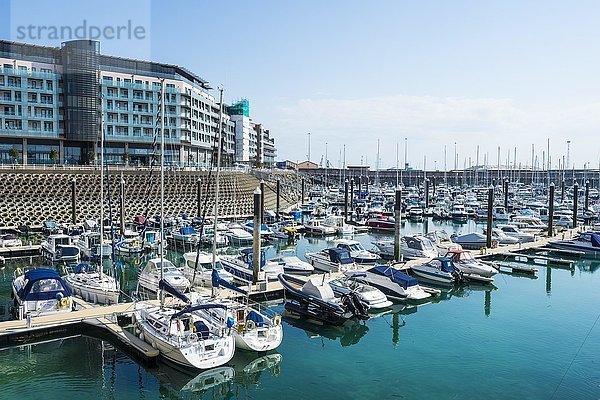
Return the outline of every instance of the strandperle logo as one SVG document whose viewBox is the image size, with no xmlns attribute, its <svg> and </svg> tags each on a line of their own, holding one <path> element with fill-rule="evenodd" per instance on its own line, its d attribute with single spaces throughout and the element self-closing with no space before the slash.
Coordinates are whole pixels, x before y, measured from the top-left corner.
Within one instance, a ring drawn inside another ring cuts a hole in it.
<svg viewBox="0 0 600 400">
<path fill-rule="evenodd" d="M 81 25 L 74 26 L 70 25 L 59 26 L 49 25 L 21 25 L 16 27 L 17 37 L 18 40 L 38 40 L 42 39 L 57 40 L 88 39 L 96 40 L 100 39 L 111 40 L 141 40 L 146 39 L 146 30 L 144 26 L 136 25 L 129 19 L 125 25 L 104 25 L 106 26 L 91 25 L 84 19 Z"/>
</svg>

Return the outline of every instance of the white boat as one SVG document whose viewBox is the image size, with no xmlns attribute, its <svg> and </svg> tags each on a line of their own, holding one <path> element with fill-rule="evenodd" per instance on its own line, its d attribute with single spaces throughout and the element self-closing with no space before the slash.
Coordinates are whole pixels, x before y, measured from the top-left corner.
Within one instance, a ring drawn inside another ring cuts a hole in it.
<svg viewBox="0 0 600 400">
<path fill-rule="evenodd" d="M 227 255 L 221 255 L 220 259 L 223 266 L 226 271 L 233 275 L 235 281 L 245 285 L 251 284 L 253 281 L 253 248 L 246 248 L 241 250 L 239 256 L 236 257 Z M 275 263 L 268 264 L 265 259 L 264 251 L 261 251 L 260 269 L 259 274 L 259 281 L 263 274 L 266 280 L 276 280 L 278 275 L 284 272 L 283 266 Z"/>
<path fill-rule="evenodd" d="M 384 265 L 378 265 L 366 270 L 344 273 L 350 278 L 367 284 L 377 288 L 385 294 L 389 298 L 397 300 L 422 300 L 431 297 L 431 294 L 425 291 L 418 283 L 417 279 L 407 275 L 397 270 L 390 266 Z"/>
<path fill-rule="evenodd" d="M 337 297 L 341 297 L 353 291 L 369 308 L 374 310 L 391 307 L 393 303 L 387 299 L 386 295 L 380 290 L 373 286 L 358 281 L 349 277 L 344 277 L 327 281 L 336 296 Z"/>
<path fill-rule="evenodd" d="M 185 367 L 197 369 L 207 369 L 224 365 L 232 359 L 235 351 L 235 340 L 230 328 L 221 323 L 217 323 L 204 317 L 198 311 L 205 309 L 225 307 L 219 304 L 203 304 L 187 307 L 181 310 L 171 307 L 150 306 L 149 304 L 138 302 L 134 311 L 136 331 L 140 338 L 159 350 L 161 356 L 172 362 Z"/>
<path fill-rule="evenodd" d="M 349 251 L 341 248 L 334 247 L 332 248 L 328 248 L 318 252 L 304 254 L 306 258 L 312 264 L 315 269 L 326 272 L 342 272 L 350 270 L 356 270 L 358 267 L 350 255 Z"/>
<path fill-rule="evenodd" d="M 507 213 L 505 207 L 501 206 L 494 206 L 492 209 L 492 215 L 494 220 L 501 221 L 508 221 L 511 215 Z"/>
<path fill-rule="evenodd" d="M 400 241 L 400 251 L 404 259 L 427 258 L 438 257 L 438 250 L 428 238 L 420 235 L 416 235 L 414 236 L 403 236 Z"/>
<path fill-rule="evenodd" d="M 324 223 L 325 219 L 315 218 L 309 220 L 305 225 L 305 233 L 321 236 L 327 236 L 336 234 L 336 230 L 335 228 Z"/>
<path fill-rule="evenodd" d="M 107 257 L 111 256 L 112 250 L 111 242 L 103 241 L 102 250 L 100 247 L 100 232 L 83 232 L 75 242 L 76 246 L 80 249 L 81 253 L 85 258 L 89 259 L 99 257 L 102 253 L 102 256 Z"/>
<path fill-rule="evenodd" d="M 519 238 L 507 235 L 504 231 L 498 228 L 492 228 L 492 239 L 497 241 L 501 245 L 510 245 L 519 243 Z M 484 233 L 486 232 L 485 230 Z"/>
<path fill-rule="evenodd" d="M 454 203 L 452 207 L 450 212 L 450 216 L 453 222 L 455 222 L 462 223 L 467 221 L 468 217 L 468 215 L 463 204 L 458 203 Z"/>
<path fill-rule="evenodd" d="M 179 244 L 186 246 L 193 246 L 197 245 L 200 239 L 200 236 L 193 226 L 185 226 L 180 228 L 176 231 L 172 232 L 171 237 L 172 235 L 172 240 Z"/>
<path fill-rule="evenodd" d="M 212 320 L 226 325 L 228 319 L 234 322 L 231 327 L 235 340 L 236 347 L 243 350 L 258 352 L 264 352 L 276 349 L 281 343 L 283 339 L 283 330 L 281 322 L 281 316 L 277 315 L 270 317 L 265 313 L 254 307 L 229 299 L 210 299 L 211 303 L 222 304 L 227 308 L 213 308 L 204 310 L 200 312 Z"/>
<path fill-rule="evenodd" d="M 226 234 L 228 237 L 231 244 L 235 246 L 242 246 L 252 244 L 253 240 L 252 234 L 241 228 L 230 228 Z"/>
<path fill-rule="evenodd" d="M 267 261 L 267 264 L 271 263 L 275 263 L 280 265 L 283 267 L 284 273 L 289 274 L 304 275 L 308 275 L 313 274 L 314 268 L 311 264 L 301 260 L 296 255 L 295 250 L 291 249 L 285 249 L 287 250 L 282 250 L 278 256 Z"/>
<path fill-rule="evenodd" d="M 73 295 L 79 296 L 84 300 L 91 303 L 108 305 L 118 303 L 120 292 L 120 288 L 118 280 L 104 272 L 101 274 L 98 269 L 102 267 L 95 268 L 88 264 L 79 264 L 71 271 L 67 268 L 67 274 L 63 277 L 64 281 L 70 289 Z"/>
<path fill-rule="evenodd" d="M 595 258 L 600 256 L 600 235 L 595 232 L 590 231 L 586 232 L 583 232 L 573 239 L 554 241 L 548 243 L 549 247 L 560 249 L 584 252 L 586 256 L 591 256 Z"/>
<path fill-rule="evenodd" d="M 54 269 L 31 269 L 24 272 L 18 267 L 14 273 L 12 284 L 12 293 L 15 318 L 20 319 L 24 319 L 28 314 L 34 317 L 53 314 L 71 312 L 73 305 L 71 297 L 71 293 L 67 285 Z"/>
<path fill-rule="evenodd" d="M 195 286 L 212 287 L 212 273 L 213 269 L 212 258 L 212 253 L 194 251 L 183 254 L 184 263 L 183 272 L 186 278 Z M 216 256 L 214 269 L 218 272 L 220 278 L 229 283 L 233 283 L 233 276 L 223 268 L 219 256 Z M 196 260 L 198 261 L 196 265 Z"/>
<path fill-rule="evenodd" d="M 451 259 L 444 257 L 438 257 L 428 262 L 420 265 L 416 265 L 411 267 L 412 272 L 419 278 L 423 278 L 429 281 L 440 284 L 451 284 L 460 281 L 460 272 L 454 265 Z"/>
<path fill-rule="evenodd" d="M 436 230 L 429 233 L 425 235 L 437 249 L 439 254 L 444 254 L 448 251 L 452 249 L 463 249 L 459 244 L 452 242 L 450 235 L 446 231 L 442 230 Z"/>
<path fill-rule="evenodd" d="M 22 241 L 16 236 L 11 234 L 8 234 L 0 236 L 0 247 L 13 247 L 22 246 Z"/>
<path fill-rule="evenodd" d="M 345 222 L 345 216 L 331 215 L 323 220 L 323 225 L 331 227 L 335 229 L 335 233 L 339 235 L 350 235 L 354 234 L 354 226 L 350 225 Z"/>
<path fill-rule="evenodd" d="M 166 281 L 171 286 L 182 292 L 188 290 L 190 286 L 190 281 L 185 277 L 183 273 L 168 260 L 164 259 L 162 265 L 160 258 L 149 259 L 148 261 L 140 273 L 138 281 L 140 287 L 155 293 L 157 293 L 159 288 L 158 286 L 161 278 L 161 265 L 162 267 L 162 279 Z"/>
<path fill-rule="evenodd" d="M 475 232 L 458 236 L 453 235 L 452 240 L 460 245 L 465 249 L 477 250 L 486 247 L 487 243 L 487 237 L 481 233 Z M 493 239 L 492 240 L 492 248 L 498 247 L 498 241 Z"/>
<path fill-rule="evenodd" d="M 491 277 L 499 272 L 498 270 L 492 266 L 488 264 L 475 259 L 469 251 L 463 250 L 451 250 L 446 255 L 446 257 L 451 259 L 456 267 L 462 272 L 468 274 L 475 274 L 487 277 Z"/>
<path fill-rule="evenodd" d="M 260 235 L 261 239 L 265 239 L 269 237 L 269 236 L 273 234 L 273 231 L 266 225 L 261 223 L 260 228 Z M 253 221 L 249 221 L 244 225 L 244 229 L 250 233 L 252 235 L 253 235 L 254 229 L 254 223 Z"/>
<path fill-rule="evenodd" d="M 345 249 L 349 251 L 350 255 L 356 264 L 367 265 L 372 265 L 376 263 L 380 258 L 377 254 L 372 253 L 364 248 L 361 243 L 355 240 L 343 239 L 338 239 L 333 242 L 336 246 L 336 247 Z"/>
<path fill-rule="evenodd" d="M 141 238 L 137 237 L 133 238 L 128 238 L 122 237 L 115 245 L 115 252 L 120 255 L 129 256 L 136 255 L 142 253 L 143 249 Z"/>
<path fill-rule="evenodd" d="M 510 224 L 519 227 L 523 232 L 530 233 L 536 235 L 547 229 L 547 225 L 542 222 L 540 218 L 534 216 L 524 215 L 515 215 L 510 220 Z"/>
<path fill-rule="evenodd" d="M 42 255 L 51 262 L 62 261 L 78 261 L 80 256 L 80 249 L 72 243 L 72 239 L 70 236 L 63 234 L 54 234 L 47 237 L 47 239 L 41 242 L 41 247 Z"/>
<path fill-rule="evenodd" d="M 408 217 L 411 221 L 418 222 L 422 222 L 423 220 L 424 213 L 422 208 L 420 207 L 414 206 L 409 208 L 408 213 Z"/>
<path fill-rule="evenodd" d="M 515 225 L 509 224 L 499 224 L 496 228 L 502 231 L 506 235 L 518 239 L 518 241 L 522 243 L 531 242 L 536 239 L 535 234 L 523 231 Z"/>
</svg>

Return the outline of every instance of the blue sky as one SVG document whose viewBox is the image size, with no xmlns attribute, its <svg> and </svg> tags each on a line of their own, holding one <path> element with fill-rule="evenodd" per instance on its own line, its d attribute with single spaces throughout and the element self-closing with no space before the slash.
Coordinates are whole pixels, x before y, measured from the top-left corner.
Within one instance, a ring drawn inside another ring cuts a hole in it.
<svg viewBox="0 0 600 400">
<path fill-rule="evenodd" d="M 447 146 L 447 167 L 454 167 L 454 142 L 458 142 L 459 166 L 475 161 L 477 144 L 480 148 L 480 164 L 486 155 L 495 165 L 499 145 L 503 165 L 509 153 L 512 164 L 516 145 L 518 162 L 530 165 L 532 143 L 540 163 L 549 137 L 553 164 L 566 153 L 566 140 L 571 140 L 571 159 L 579 169 L 587 162 L 597 169 L 600 156 L 600 80 L 597 76 L 600 69 L 600 1 L 334 1 L 149 1 L 145 0 L 89 2 L 77 1 L 0 1 L 4 9 L 10 9 L 10 27 L 0 23 L 0 36 L 16 40 L 16 27 L 24 25 L 78 25 L 83 20 L 99 26 L 122 24 L 129 20 L 146 28 L 145 40 L 102 40 L 102 52 L 183 65 L 208 80 L 213 86 L 224 85 L 228 102 L 245 96 L 251 101 L 251 116 L 272 129 L 282 159 L 305 160 L 308 152 L 307 132 L 311 132 L 311 158 L 318 162 L 324 154 L 326 141 L 331 164 L 338 166 L 342 144 L 346 145 L 347 164 L 376 163 L 376 143 L 379 138 L 381 167 L 395 166 L 397 143 L 402 164 L 404 139 L 408 138 L 408 162 L 423 167 L 425 155 L 428 168 L 443 167 L 444 150 Z M 27 41 L 43 44 L 59 44 L 46 38 Z"/>
</svg>

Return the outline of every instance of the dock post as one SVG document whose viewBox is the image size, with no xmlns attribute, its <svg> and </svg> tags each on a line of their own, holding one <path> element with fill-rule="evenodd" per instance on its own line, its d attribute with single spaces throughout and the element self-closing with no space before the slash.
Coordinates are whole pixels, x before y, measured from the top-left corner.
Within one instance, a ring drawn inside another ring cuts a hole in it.
<svg viewBox="0 0 600 400">
<path fill-rule="evenodd" d="M 395 220 L 394 229 L 395 227 L 394 242 L 394 258 L 396 261 L 400 261 L 400 237 L 401 215 L 401 195 L 402 191 L 400 189 L 396 189 L 395 198 L 395 203 L 394 208 L 395 214 L 394 216 Z"/>
<path fill-rule="evenodd" d="M 429 188 L 430 182 L 428 178 L 426 178 L 424 183 L 425 187 L 425 207 L 426 209 L 429 208 Z"/>
<path fill-rule="evenodd" d="M 561 197 L 561 203 L 564 203 L 565 199 L 565 181 L 563 178 L 562 182 Z"/>
<path fill-rule="evenodd" d="M 125 232 L 125 182 L 123 176 L 121 172 L 121 177 L 119 189 L 120 199 L 120 231 L 122 236 L 124 236 Z"/>
<path fill-rule="evenodd" d="M 576 228 L 577 226 L 577 220 L 578 202 L 579 186 L 577 182 L 575 182 L 573 188 L 573 223 L 572 228 Z"/>
<path fill-rule="evenodd" d="M 256 284 L 258 280 L 258 276 L 260 268 L 261 248 L 260 234 L 261 230 L 260 227 L 261 223 L 262 205 L 261 201 L 262 199 L 262 193 L 260 187 L 257 187 L 254 193 L 254 218 L 253 241 L 253 254 L 252 258 L 253 276 L 253 284 Z"/>
<path fill-rule="evenodd" d="M 260 223 L 261 225 L 264 224 L 264 198 L 265 188 L 265 184 L 264 180 L 261 180 L 260 183 L 260 193 L 261 197 L 260 202 L 261 206 L 260 215 Z"/>
<path fill-rule="evenodd" d="M 197 182 L 197 215 L 199 218 L 202 214 L 201 209 L 201 201 L 202 193 L 201 185 L 202 187 L 202 182 L 200 178 L 198 178 L 196 184 Z"/>
<path fill-rule="evenodd" d="M 76 224 L 77 220 L 76 203 L 76 180 L 74 177 L 71 181 L 71 218 L 72 224 Z"/>
<path fill-rule="evenodd" d="M 555 187 L 553 182 L 552 182 L 549 187 L 549 202 L 548 223 L 548 237 L 552 237 L 553 235 L 553 227 L 554 207 Z"/>
<path fill-rule="evenodd" d="M 276 182 L 276 219 L 278 223 L 280 220 L 280 179 L 278 178 Z"/>
<path fill-rule="evenodd" d="M 508 178 L 505 178 L 503 183 L 504 183 L 503 187 L 504 197 L 504 204 L 505 212 L 508 212 L 508 206 L 509 188 L 509 182 Z"/>
<path fill-rule="evenodd" d="M 493 216 L 492 214 L 494 199 L 494 187 L 490 186 L 488 190 L 488 199 L 487 216 L 487 220 L 486 243 L 486 247 L 491 249 L 492 245 L 492 220 Z"/>
<path fill-rule="evenodd" d="M 435 200 L 436 197 L 436 179 L 434 175 L 431 179 L 432 187 L 432 195 Z"/>
<path fill-rule="evenodd" d="M 588 210 L 589 206 L 589 192 L 590 184 L 589 180 L 586 180 L 585 185 L 585 195 L 584 208 L 584 212 Z"/>
<path fill-rule="evenodd" d="M 302 204 L 304 203 L 305 193 L 305 182 L 304 178 L 302 178 L 301 183 L 301 199 L 300 203 Z"/>
<path fill-rule="evenodd" d="M 344 222 L 347 223 L 348 221 L 348 198 L 349 194 L 348 192 L 349 184 L 348 180 L 345 180 L 344 200 Z"/>
<path fill-rule="evenodd" d="M 369 177 L 367 174 L 366 179 L 366 191 L 365 200 L 368 197 L 369 193 Z"/>
<path fill-rule="evenodd" d="M 350 203 L 350 220 L 353 220 L 354 212 L 354 178 L 351 178 L 350 183 L 350 197 L 349 199 Z"/>
</svg>

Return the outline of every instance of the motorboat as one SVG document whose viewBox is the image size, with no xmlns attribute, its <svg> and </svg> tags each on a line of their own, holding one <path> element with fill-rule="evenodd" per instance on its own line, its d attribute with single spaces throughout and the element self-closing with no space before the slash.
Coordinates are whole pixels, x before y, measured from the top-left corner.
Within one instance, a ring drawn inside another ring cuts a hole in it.
<svg viewBox="0 0 600 400">
<path fill-rule="evenodd" d="M 320 236 L 327 236 L 336 234 L 336 228 L 326 224 L 324 219 L 320 218 L 313 218 L 305 223 L 305 233 Z"/>
<path fill-rule="evenodd" d="M 498 270 L 492 266 L 488 264 L 475 259 L 469 251 L 463 250 L 451 250 L 446 254 L 446 258 L 452 259 L 454 266 L 464 273 L 469 274 L 477 274 L 486 277 L 491 277 L 499 272 Z"/>
<path fill-rule="evenodd" d="M 149 260 L 139 274 L 138 282 L 139 286 L 154 293 L 157 293 L 159 288 L 159 283 L 161 279 L 167 282 L 171 286 L 179 291 L 183 292 L 188 290 L 190 286 L 190 282 L 178 268 L 173 265 L 173 263 L 163 258 L 162 263 L 161 262 L 161 258 L 154 258 Z"/>
<path fill-rule="evenodd" d="M 260 228 L 260 235 L 261 239 L 263 238 L 267 238 L 274 233 L 273 232 L 267 225 L 261 223 Z M 254 223 L 253 221 L 249 221 L 244 225 L 244 229 L 253 235 L 254 229 Z"/>
<path fill-rule="evenodd" d="M 492 239 L 498 241 L 499 245 L 510 245 L 519 243 L 519 239 L 515 237 L 507 235 L 504 231 L 498 228 L 492 228 Z"/>
<path fill-rule="evenodd" d="M 349 271 L 344 274 L 351 279 L 367 284 L 376 288 L 385 294 L 388 298 L 396 300 L 420 300 L 428 298 L 432 295 L 422 289 L 418 284 L 416 279 L 401 272 L 390 266 L 384 265 L 378 265 L 368 269 L 354 272 Z"/>
<path fill-rule="evenodd" d="M 120 255 L 125 256 L 130 256 L 137 255 L 143 252 L 143 247 L 141 238 L 137 237 L 131 238 L 121 237 L 115 245 L 115 252 Z"/>
<path fill-rule="evenodd" d="M 160 355 L 171 362 L 187 368 L 200 369 L 207 369 L 217 367 L 228 363 L 233 357 L 235 350 L 235 340 L 230 326 L 205 317 L 198 311 L 215 308 L 227 308 L 223 305 L 206 303 L 189 306 L 182 309 L 171 307 L 152 306 L 150 303 L 138 302 L 135 306 L 134 316 L 136 331 L 140 339 L 148 343 L 158 350 Z"/>
<path fill-rule="evenodd" d="M 344 216 L 338 215 L 331 215 L 323 221 L 324 226 L 329 226 L 335 229 L 336 234 L 341 235 L 350 235 L 354 234 L 354 227 L 346 223 Z"/>
<path fill-rule="evenodd" d="M 108 305 L 119 303 L 120 287 L 118 279 L 114 276 L 112 276 L 100 271 L 101 265 L 95 268 L 89 264 L 80 263 L 74 269 L 66 268 L 67 274 L 62 278 L 68 286 L 72 294 L 80 297 L 84 300 L 91 303 Z"/>
<path fill-rule="evenodd" d="M 357 275 L 361 274 L 358 272 L 353 275 L 329 280 L 328 283 L 337 297 L 341 297 L 353 291 L 364 303 L 368 305 L 369 310 L 377 310 L 390 307 L 394 304 L 387 299 L 386 295 L 382 291 L 375 287 L 352 278 Z"/>
<path fill-rule="evenodd" d="M 523 231 L 515 225 L 509 224 L 499 224 L 496 228 L 502 231 L 506 235 L 518 239 L 518 242 L 522 243 L 531 242 L 536 239 L 535 234 Z"/>
<path fill-rule="evenodd" d="M 22 241 L 15 235 L 11 234 L 8 234 L 0 236 L 0 247 L 13 247 L 22 246 Z"/>
<path fill-rule="evenodd" d="M 462 281 L 461 272 L 456 267 L 451 259 L 446 257 L 438 257 L 426 263 L 420 265 L 416 265 L 411 267 L 412 272 L 418 277 L 438 284 L 452 284 Z"/>
<path fill-rule="evenodd" d="M 288 274 L 305 275 L 311 275 L 314 271 L 314 267 L 310 263 L 300 260 L 296 255 L 295 250 L 291 249 L 282 250 L 278 256 L 267 261 L 267 263 L 276 263 L 283 266 L 284 273 Z"/>
<path fill-rule="evenodd" d="M 567 228 L 571 228 L 573 225 L 573 219 L 571 216 L 565 215 L 561 215 L 558 220 L 554 222 L 554 226 L 559 227 Z"/>
<path fill-rule="evenodd" d="M 245 230 L 241 228 L 229 228 L 226 234 L 229 239 L 230 244 L 237 246 L 243 246 L 247 245 L 252 244 L 253 240 L 253 235 Z"/>
<path fill-rule="evenodd" d="M 276 349 L 281 343 L 283 339 L 283 330 L 281 322 L 281 316 L 277 315 L 272 316 L 268 316 L 266 312 L 261 310 L 257 307 L 251 306 L 229 299 L 210 299 L 211 303 L 224 305 L 226 308 L 212 308 L 199 311 L 210 319 L 223 325 L 227 324 L 227 320 L 233 321 L 233 324 L 229 321 L 235 340 L 235 344 L 237 348 L 244 350 L 256 352 L 264 352 Z"/>
<path fill-rule="evenodd" d="M 439 255 L 437 249 L 429 239 L 424 236 L 416 235 L 414 236 L 403 236 L 400 241 L 400 252 L 404 259 L 429 258 L 437 257 Z"/>
<path fill-rule="evenodd" d="M 349 251 L 350 255 L 356 264 L 365 265 L 372 265 L 376 263 L 380 258 L 377 254 L 372 253 L 364 248 L 361 243 L 355 240 L 343 239 L 338 239 L 333 242 L 336 246 L 336 247 L 345 249 Z"/>
<path fill-rule="evenodd" d="M 515 215 L 510 220 L 510 224 L 519 227 L 523 232 L 530 233 L 536 235 L 547 229 L 547 225 L 542 222 L 541 219 L 535 216 L 527 215 Z"/>
<path fill-rule="evenodd" d="M 226 271 L 233 275 L 235 281 L 245 285 L 251 284 L 253 281 L 253 248 L 245 248 L 240 250 L 239 256 L 221 255 L 220 257 L 221 263 Z M 284 272 L 283 266 L 275 263 L 266 263 L 266 260 L 264 250 L 261 250 L 260 261 L 259 280 L 276 280 L 278 275 Z"/>
<path fill-rule="evenodd" d="M 492 209 L 492 215 L 494 220 L 501 221 L 508 221 L 510 218 L 510 214 L 508 214 L 504 206 L 494 206 Z"/>
<path fill-rule="evenodd" d="M 463 249 L 459 244 L 452 242 L 450 235 L 444 230 L 436 230 L 426 234 L 425 237 L 428 238 L 437 249 L 439 254 L 445 254 L 448 250 L 455 249 Z"/>
<path fill-rule="evenodd" d="M 590 231 L 580 233 L 576 238 L 549 242 L 548 246 L 552 248 L 584 252 L 586 256 L 596 257 L 600 256 L 600 234 Z"/>
<path fill-rule="evenodd" d="M 99 257 L 101 255 L 104 257 L 109 257 L 112 253 L 112 247 L 109 242 L 103 241 L 102 248 L 101 250 L 100 245 L 100 233 L 98 232 L 87 231 L 82 233 L 75 242 L 76 246 L 80 249 L 80 251 L 84 258 L 90 259 Z"/>
<path fill-rule="evenodd" d="M 472 250 L 477 250 L 486 247 L 487 243 L 487 236 L 477 232 L 472 233 L 466 234 L 458 236 L 453 235 L 452 240 L 456 243 L 462 246 L 462 248 Z M 497 247 L 498 241 L 492 239 L 492 248 Z"/>
<path fill-rule="evenodd" d="M 322 251 L 305 254 L 306 259 L 311 263 L 316 270 L 327 272 L 343 272 L 349 270 L 356 270 L 357 266 L 347 249 L 335 247 L 323 249 Z"/>
<path fill-rule="evenodd" d="M 364 320 L 369 319 L 368 307 L 359 297 L 356 293 L 350 292 L 340 298 L 336 297 L 332 287 L 325 281 L 325 277 L 314 277 L 305 282 L 305 281 L 293 276 L 284 274 L 280 274 L 278 278 L 286 291 L 286 296 L 288 300 L 285 304 L 285 309 L 290 312 L 301 315 L 309 319 L 314 320 L 333 325 L 341 325 L 351 318 L 356 318 Z"/>
<path fill-rule="evenodd" d="M 183 269 L 184 276 L 195 286 L 212 287 L 213 258 L 212 253 L 208 253 L 203 251 L 199 252 L 194 251 L 185 253 L 183 255 L 184 264 Z M 215 256 L 215 261 L 214 268 L 218 273 L 221 279 L 229 283 L 233 283 L 233 275 L 225 270 L 220 260 L 220 256 Z"/>
<path fill-rule="evenodd" d="M 424 213 L 422 208 L 414 206 L 409 208 L 408 213 L 408 218 L 412 221 L 417 222 L 421 222 L 423 221 Z"/>
<path fill-rule="evenodd" d="M 34 317 L 53 314 L 71 312 L 73 305 L 71 297 L 71 292 L 68 286 L 55 270 L 51 269 L 31 269 L 24 272 L 19 267 L 14 272 L 11 295 L 13 299 L 14 313 L 15 318 L 20 319 L 24 319 L 28 315 Z"/>
<path fill-rule="evenodd" d="M 468 213 L 467 213 L 463 204 L 459 203 L 455 203 L 452 207 L 450 213 L 450 218 L 451 218 L 453 222 L 462 223 L 463 223 L 467 222 L 468 217 Z"/>
<path fill-rule="evenodd" d="M 385 231 L 395 231 L 395 220 L 393 217 L 380 215 L 368 219 L 365 223 L 365 225 L 374 230 Z"/>
<path fill-rule="evenodd" d="M 171 237 L 174 242 L 181 245 L 186 246 L 193 246 L 197 245 L 200 239 L 200 236 L 193 226 L 183 226 L 176 231 L 172 232 Z"/>
<path fill-rule="evenodd" d="M 48 236 L 45 240 L 41 242 L 41 247 L 42 255 L 48 260 L 52 262 L 71 261 L 78 261 L 80 256 L 80 249 L 72 243 L 72 237 L 64 234 L 55 234 Z"/>
</svg>

